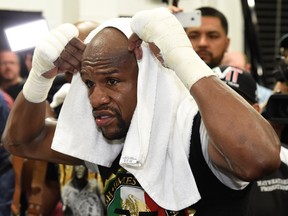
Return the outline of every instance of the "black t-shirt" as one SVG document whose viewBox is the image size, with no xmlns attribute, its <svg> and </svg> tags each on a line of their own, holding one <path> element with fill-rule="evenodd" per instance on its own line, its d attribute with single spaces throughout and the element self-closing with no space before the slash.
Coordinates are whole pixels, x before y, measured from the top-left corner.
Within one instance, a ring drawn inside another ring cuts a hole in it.
<svg viewBox="0 0 288 216">
<path fill-rule="evenodd" d="M 190 207 L 196 210 L 195 216 L 242 216 L 246 214 L 248 205 L 249 193 L 250 189 L 250 185 L 242 190 L 234 190 L 226 186 L 221 182 L 217 178 L 212 172 L 208 166 L 203 155 L 200 141 L 199 126 L 200 128 L 201 118 L 199 112 L 194 119 L 192 133 L 192 137 L 191 141 L 189 162 L 200 194 L 201 198 L 198 202 Z"/>
<path fill-rule="evenodd" d="M 249 187 L 248 187 L 243 190 L 232 190 L 221 183 L 214 175 L 207 165 L 202 153 L 199 133 L 200 121 L 200 115 L 198 114 L 194 121 L 191 141 L 190 164 L 202 199 L 190 208 L 196 210 L 195 216 L 219 216 L 230 216 L 245 215 L 247 206 Z M 108 215 L 158 215 L 175 215 L 176 212 L 168 211 L 163 209 L 156 204 L 143 189 L 133 175 L 120 167 L 119 162 L 120 154 L 110 169 L 99 165 L 99 169 L 104 185 L 104 192 Z M 188 215 L 188 209 L 178 212 L 178 215 Z"/>
<path fill-rule="evenodd" d="M 279 216 L 288 216 L 288 167 L 286 163 L 281 162 L 280 168 L 271 174 L 253 183 L 250 196 L 248 216 L 268 216 L 272 215 Z M 285 148 L 284 144 L 282 147 Z"/>
<path fill-rule="evenodd" d="M 13 99 L 14 100 L 16 99 L 19 93 L 23 88 L 24 84 L 26 80 L 22 80 L 22 81 L 6 89 L 6 91 Z"/>
<path fill-rule="evenodd" d="M 99 166 L 100 175 L 104 184 L 104 197 L 107 211 L 107 215 L 111 216 L 115 215 L 131 215 L 148 216 L 157 215 L 170 216 L 175 215 L 184 216 L 188 216 L 187 209 L 179 212 L 169 211 L 162 208 L 155 203 L 143 189 L 139 183 L 133 175 L 124 169 L 120 167 L 119 163 L 120 155 L 119 155 L 110 168 Z"/>
</svg>

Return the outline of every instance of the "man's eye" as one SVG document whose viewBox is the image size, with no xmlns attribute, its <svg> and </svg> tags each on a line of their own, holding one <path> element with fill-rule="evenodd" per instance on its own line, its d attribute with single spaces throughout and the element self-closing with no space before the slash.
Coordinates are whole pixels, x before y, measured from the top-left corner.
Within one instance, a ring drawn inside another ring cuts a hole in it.
<svg viewBox="0 0 288 216">
<path fill-rule="evenodd" d="M 107 82 L 108 85 L 117 85 L 115 84 L 119 83 L 119 81 L 115 79 L 108 79 Z"/>
<path fill-rule="evenodd" d="M 95 86 L 95 83 L 94 82 L 90 80 L 86 80 L 85 83 L 86 85 L 89 89 Z"/>
<path fill-rule="evenodd" d="M 194 40 L 198 38 L 199 36 L 196 34 L 189 34 L 188 37 L 190 39 L 194 39 Z"/>
<path fill-rule="evenodd" d="M 217 34 L 213 34 L 208 36 L 210 37 L 208 38 L 214 39 L 218 39 L 220 36 Z"/>
</svg>

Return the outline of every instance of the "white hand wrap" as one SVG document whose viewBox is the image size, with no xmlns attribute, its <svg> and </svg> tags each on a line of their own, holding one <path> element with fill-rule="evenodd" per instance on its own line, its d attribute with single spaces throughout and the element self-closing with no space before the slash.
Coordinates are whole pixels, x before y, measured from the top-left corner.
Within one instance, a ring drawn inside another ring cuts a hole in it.
<svg viewBox="0 0 288 216">
<path fill-rule="evenodd" d="M 27 80 L 23 88 L 23 94 L 25 98 L 29 101 L 35 103 L 39 103 L 45 101 L 52 84 L 55 77 L 48 79 L 41 75 L 55 67 L 54 63 L 64 49 L 67 44 L 73 37 L 77 37 L 79 33 L 78 29 L 72 24 L 67 23 L 61 25 L 57 28 L 53 30 L 41 40 L 35 49 L 32 62 L 32 68 L 30 72 Z"/>
<path fill-rule="evenodd" d="M 133 15 L 131 22 L 131 28 L 144 42 L 153 42 L 160 49 L 162 57 L 164 60 L 164 64 L 169 68 L 175 71 L 177 75 L 188 89 L 190 90 L 193 84 L 202 78 L 210 76 L 215 74 L 197 54 L 192 47 L 191 43 L 186 34 L 183 28 L 175 16 L 166 8 L 158 8 L 153 10 L 141 11 Z"/>
</svg>

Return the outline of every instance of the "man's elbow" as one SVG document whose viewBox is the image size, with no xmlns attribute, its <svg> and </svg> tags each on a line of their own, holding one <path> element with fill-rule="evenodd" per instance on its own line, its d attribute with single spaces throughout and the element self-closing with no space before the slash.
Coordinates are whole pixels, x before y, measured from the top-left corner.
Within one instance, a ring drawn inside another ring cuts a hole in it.
<svg viewBox="0 0 288 216">
<path fill-rule="evenodd" d="M 13 143 L 11 139 L 7 136 L 7 131 L 5 130 L 3 134 L 1 136 L 1 146 L 3 146 L 8 152 L 9 150 L 9 146 L 13 145 Z"/>
<path fill-rule="evenodd" d="M 7 133 L 4 133 L 1 138 L 1 144 L 6 150 L 7 151 L 11 154 L 16 155 L 18 155 L 17 151 L 14 150 L 16 150 L 15 146 L 16 148 L 16 145 L 10 137 L 10 136 L 7 135 Z"/>
<path fill-rule="evenodd" d="M 15 135 L 15 137 L 9 128 L 7 126 L 1 138 L 1 145 L 11 154 L 21 157 L 26 157 L 26 152 L 24 147 L 30 142 L 26 142 L 22 139 L 19 139 L 19 137 Z"/>
<path fill-rule="evenodd" d="M 256 156 L 246 168 L 243 172 L 242 179 L 246 181 L 253 181 L 258 180 L 264 177 L 265 176 L 270 174 L 277 170 L 280 166 L 281 162 L 280 155 L 280 148 L 279 150 L 275 148 L 269 152 L 269 155 L 260 155 Z"/>
</svg>

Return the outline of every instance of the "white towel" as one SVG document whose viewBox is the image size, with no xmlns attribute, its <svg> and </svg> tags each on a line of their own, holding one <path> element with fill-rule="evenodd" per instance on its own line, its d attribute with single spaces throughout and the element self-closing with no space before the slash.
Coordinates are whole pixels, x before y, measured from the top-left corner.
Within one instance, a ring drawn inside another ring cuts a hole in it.
<svg viewBox="0 0 288 216">
<path fill-rule="evenodd" d="M 125 140 L 107 141 L 97 129 L 92 113 L 92 109 L 88 99 L 87 90 L 79 75 L 74 75 L 70 91 L 65 100 L 59 118 L 52 146 L 53 149 L 82 159 L 91 163 L 98 164 L 109 167 L 123 149 L 119 164 L 135 176 L 143 188 L 158 205 L 168 210 L 179 210 L 187 207 L 198 201 L 200 197 L 188 160 L 190 147 L 190 142 L 193 119 L 197 112 L 198 108 L 193 98 L 172 70 L 163 67 L 151 53 L 147 45 L 142 43 L 143 57 L 138 63 L 139 69 L 137 91 L 137 105 Z M 121 30 L 128 38 L 131 33 L 129 25 L 130 19 L 118 18 L 101 25 L 87 37 L 87 42 L 91 40 L 97 32 L 107 26 L 112 26 Z"/>
<path fill-rule="evenodd" d="M 52 102 L 50 103 L 50 107 L 54 109 L 55 108 L 60 105 L 62 105 L 70 89 L 71 84 L 70 83 L 66 83 L 61 86 L 61 87 L 53 96 Z"/>
</svg>

